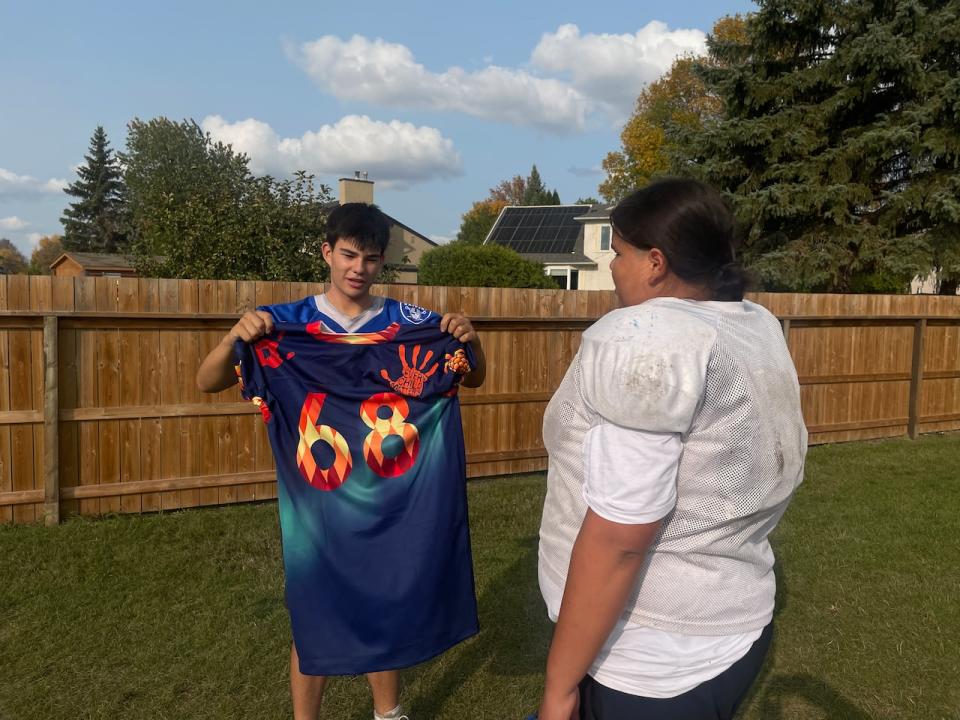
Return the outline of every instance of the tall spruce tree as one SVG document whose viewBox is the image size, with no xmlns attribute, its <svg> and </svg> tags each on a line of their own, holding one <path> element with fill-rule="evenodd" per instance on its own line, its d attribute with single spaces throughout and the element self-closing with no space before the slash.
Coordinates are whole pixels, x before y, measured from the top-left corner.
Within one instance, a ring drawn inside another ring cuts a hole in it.
<svg viewBox="0 0 960 720">
<path fill-rule="evenodd" d="M 681 157 L 674 158 L 676 170 L 696 174 L 730 194 L 745 231 L 744 256 L 767 288 L 812 291 L 904 291 L 912 277 L 940 271 L 942 292 L 956 289 L 960 265 L 960 0 L 758 0 L 759 10 L 748 17 L 745 38 L 711 38 L 708 44 L 712 61 L 699 65 L 705 84 L 723 100 L 724 116 L 685 136 L 679 128 Z"/>
<path fill-rule="evenodd" d="M 63 245 L 66 250 L 112 253 L 124 250 L 128 244 L 125 230 L 123 197 L 124 191 L 119 164 L 109 145 L 103 126 L 98 126 L 91 139 L 89 151 L 85 158 L 85 164 L 77 169 L 78 180 L 67 187 L 64 192 L 78 199 L 65 209 L 61 221 L 64 227 Z"/>
<path fill-rule="evenodd" d="M 529 175 L 526 179 L 522 205 L 532 206 L 537 205 L 560 205 L 559 197 L 555 190 L 550 192 L 546 187 L 535 164 L 534 164 Z"/>
<path fill-rule="evenodd" d="M 543 199 L 548 196 L 548 192 L 543 182 L 536 165 L 534 164 L 529 175 L 526 180 L 526 184 L 523 201 L 523 205 L 537 205 L 544 204 Z"/>
</svg>

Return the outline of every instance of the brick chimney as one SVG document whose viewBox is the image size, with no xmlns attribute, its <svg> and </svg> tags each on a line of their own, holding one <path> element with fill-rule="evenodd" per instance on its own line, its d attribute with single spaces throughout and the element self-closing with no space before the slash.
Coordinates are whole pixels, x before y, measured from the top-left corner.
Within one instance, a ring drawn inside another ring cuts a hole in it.
<svg viewBox="0 0 960 720">
<path fill-rule="evenodd" d="M 341 205 L 354 202 L 361 202 L 369 204 L 373 204 L 373 189 L 374 181 L 367 179 L 367 172 L 355 171 L 353 178 L 339 178 L 339 201 Z"/>
</svg>

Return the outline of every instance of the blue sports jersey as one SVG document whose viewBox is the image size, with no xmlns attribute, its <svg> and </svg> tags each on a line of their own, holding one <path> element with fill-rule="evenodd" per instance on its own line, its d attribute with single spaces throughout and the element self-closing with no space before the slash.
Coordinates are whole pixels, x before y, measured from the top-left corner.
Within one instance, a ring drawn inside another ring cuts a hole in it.
<svg viewBox="0 0 960 720">
<path fill-rule="evenodd" d="M 430 313 L 420 325 L 379 319 L 379 329 L 349 334 L 331 332 L 313 305 L 314 316 L 297 316 L 301 322 L 285 322 L 281 311 L 273 334 L 252 345 L 239 342 L 236 347 L 243 395 L 260 405 L 276 460 L 287 601 L 302 673 L 314 675 L 354 674 L 404 667 L 429 659 L 478 631 L 467 516 L 464 449 L 457 391 L 460 377 L 474 365 L 471 350 L 438 328 L 438 315 Z"/>
<path fill-rule="evenodd" d="M 440 316 L 436 313 L 421 307 L 385 297 L 383 310 L 355 331 L 358 332 L 370 332 L 382 330 L 393 323 L 418 325 L 439 322 Z M 291 303 L 261 306 L 257 309 L 269 311 L 276 322 L 298 323 L 305 324 L 320 321 L 332 332 L 343 333 L 347 331 L 334 319 L 320 311 L 314 296 L 309 296 Z"/>
</svg>

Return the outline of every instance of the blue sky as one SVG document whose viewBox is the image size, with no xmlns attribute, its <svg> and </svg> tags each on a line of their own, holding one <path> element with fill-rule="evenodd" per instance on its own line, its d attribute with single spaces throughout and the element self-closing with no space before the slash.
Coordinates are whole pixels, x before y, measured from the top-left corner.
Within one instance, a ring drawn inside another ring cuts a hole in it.
<svg viewBox="0 0 960 720">
<path fill-rule="evenodd" d="M 439 242 L 455 236 L 462 214 L 502 179 L 528 173 L 533 162 L 565 203 L 597 193 L 602 157 L 618 146 L 619 131 L 639 90 L 665 70 L 678 53 L 698 50 L 714 21 L 723 14 L 751 11 L 753 4 L 742 0 L 694 1 L 654 4 L 624 1 L 507 3 L 266 2 L 13 2 L 0 2 L 0 232 L 28 255 L 40 235 L 63 232 L 58 220 L 69 199 L 61 188 L 74 179 L 96 125 L 103 125 L 115 150 L 124 148 L 127 123 L 134 118 L 193 118 L 213 135 L 249 155 L 252 169 L 282 177 L 302 167 L 335 190 L 337 178 L 364 169 L 375 182 L 375 201 L 397 219 Z"/>
</svg>

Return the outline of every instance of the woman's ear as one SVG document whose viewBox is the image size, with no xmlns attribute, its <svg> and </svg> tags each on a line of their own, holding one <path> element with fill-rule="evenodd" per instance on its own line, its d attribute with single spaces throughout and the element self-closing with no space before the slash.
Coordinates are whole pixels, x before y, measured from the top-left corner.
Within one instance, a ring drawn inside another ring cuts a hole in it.
<svg viewBox="0 0 960 720">
<path fill-rule="evenodd" d="M 663 280 L 666 276 L 669 269 L 666 257 L 660 249 L 656 248 L 650 248 L 647 254 L 646 260 L 649 264 L 650 272 L 650 277 L 653 282 L 658 282 Z"/>
</svg>

